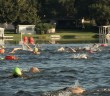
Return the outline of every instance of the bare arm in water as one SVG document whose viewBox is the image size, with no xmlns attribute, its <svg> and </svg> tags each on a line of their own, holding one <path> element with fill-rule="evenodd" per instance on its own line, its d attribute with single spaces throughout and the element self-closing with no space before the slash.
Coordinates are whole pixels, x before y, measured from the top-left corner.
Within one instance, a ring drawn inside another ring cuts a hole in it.
<svg viewBox="0 0 110 96">
<path fill-rule="evenodd" d="M 23 50 L 23 48 L 15 48 L 10 52 L 8 53 L 15 53 L 15 51 L 19 50 Z M 28 51 L 33 51 L 33 50 L 28 44 L 24 43 L 25 46 L 27 47 Z"/>
<path fill-rule="evenodd" d="M 24 44 L 28 49 L 29 51 L 33 51 L 33 50 L 28 44 L 24 43 Z"/>
<path fill-rule="evenodd" d="M 10 52 L 8 53 L 15 53 L 15 51 L 20 50 L 22 50 L 22 48 L 15 48 Z"/>
</svg>

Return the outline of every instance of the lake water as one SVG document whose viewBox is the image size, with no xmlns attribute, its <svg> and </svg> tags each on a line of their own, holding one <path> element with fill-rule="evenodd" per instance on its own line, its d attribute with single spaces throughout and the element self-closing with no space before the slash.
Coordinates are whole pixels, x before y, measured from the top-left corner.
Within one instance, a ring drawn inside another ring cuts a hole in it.
<svg viewBox="0 0 110 96">
<path fill-rule="evenodd" d="M 73 86 L 76 80 L 78 80 L 81 86 L 87 90 L 87 93 L 80 95 L 81 96 L 110 96 L 110 50 L 110 46 L 105 47 L 101 47 L 101 51 L 94 53 L 85 53 L 88 55 L 88 59 L 79 59 L 71 58 L 74 54 L 78 54 L 76 53 L 62 52 L 57 52 L 57 49 L 62 46 L 81 47 L 87 46 L 92 44 L 41 44 L 41 54 L 39 55 L 35 55 L 31 53 L 22 51 L 17 51 L 14 55 L 20 58 L 19 60 L 0 60 L 0 96 L 41 96 L 41 94 L 48 94 L 45 96 L 70 96 L 67 94 L 61 94 L 56 91 L 66 87 Z M 24 70 L 26 75 L 29 75 L 29 78 L 8 78 L 10 74 L 11 74 L 14 67 L 15 67 L 17 66 L 23 70 Z M 7 44 L 5 45 L 6 49 L 6 53 L 0 56 L 3 57 L 10 54 L 7 52 L 10 52 L 13 48 L 18 47 L 19 47 L 19 45 Z M 33 66 L 37 67 L 42 70 L 41 71 L 40 73 L 32 74 L 28 73 L 29 69 Z M 78 95 L 74 95 L 72 96 L 76 96 Z M 86 52 L 81 52 L 84 53 Z"/>
</svg>

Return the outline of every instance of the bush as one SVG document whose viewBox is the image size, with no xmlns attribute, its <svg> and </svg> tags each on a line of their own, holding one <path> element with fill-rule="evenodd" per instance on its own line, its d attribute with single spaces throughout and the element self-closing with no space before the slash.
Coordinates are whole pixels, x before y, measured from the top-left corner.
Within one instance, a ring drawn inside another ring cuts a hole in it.
<svg viewBox="0 0 110 96">
<path fill-rule="evenodd" d="M 37 32 L 41 34 L 46 34 L 48 29 L 54 28 L 56 26 L 50 23 L 39 23 L 37 26 Z"/>
<path fill-rule="evenodd" d="M 94 38 L 99 38 L 99 35 L 97 34 L 92 37 Z"/>
</svg>

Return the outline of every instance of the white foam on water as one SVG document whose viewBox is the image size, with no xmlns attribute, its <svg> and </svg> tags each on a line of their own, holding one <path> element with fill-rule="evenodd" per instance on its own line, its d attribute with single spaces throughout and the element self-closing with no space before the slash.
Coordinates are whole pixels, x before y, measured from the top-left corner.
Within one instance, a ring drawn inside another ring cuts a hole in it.
<svg viewBox="0 0 110 96">
<path fill-rule="evenodd" d="M 71 92 L 67 91 L 61 93 L 59 93 L 58 96 L 70 96 Z"/>
</svg>

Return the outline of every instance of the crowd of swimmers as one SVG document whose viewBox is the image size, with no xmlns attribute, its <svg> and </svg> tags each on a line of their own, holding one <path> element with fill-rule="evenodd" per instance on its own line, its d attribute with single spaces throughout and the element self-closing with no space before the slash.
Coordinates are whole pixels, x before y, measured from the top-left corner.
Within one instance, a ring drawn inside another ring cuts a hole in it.
<svg viewBox="0 0 110 96">
<path fill-rule="evenodd" d="M 94 43 L 92 46 L 88 46 L 84 47 L 80 48 L 82 47 L 75 48 L 69 47 L 61 47 L 57 50 L 60 52 L 75 52 L 73 53 L 77 52 L 82 51 L 94 52 L 101 51 L 100 47 L 103 46 L 107 46 L 107 44 L 98 44 Z"/>
<path fill-rule="evenodd" d="M 68 46 L 64 47 L 61 47 L 56 50 L 59 52 L 65 52 L 76 53 L 76 55 L 75 53 L 73 57 L 72 55 L 72 58 L 85 59 L 89 58 L 88 57 L 88 53 L 94 53 L 102 51 L 102 47 L 105 47 L 109 45 L 105 44 L 100 44 L 94 43 L 94 44 L 90 46 L 80 47 L 75 47 L 77 48 L 73 47 L 66 47 Z"/>
<path fill-rule="evenodd" d="M 0 59 L 6 59 L 6 60 L 18 60 L 19 58 L 16 57 L 13 55 L 12 54 L 14 54 L 15 52 L 19 50 L 24 50 L 34 54 L 40 54 L 41 52 L 39 51 L 39 48 L 36 47 L 36 45 L 34 46 L 34 48 L 31 48 L 27 43 L 24 43 L 22 44 L 22 47 L 13 48 L 11 52 L 8 52 L 8 55 L 3 58 L 0 58 Z M 0 46 L 0 54 L 4 54 L 6 51 L 5 51 L 5 47 L 3 45 Z M 24 49 L 24 47 L 26 48 Z M 11 55 L 10 55 L 11 54 Z"/>
<path fill-rule="evenodd" d="M 78 85 L 77 86 L 73 87 L 75 86 L 71 87 L 67 87 L 63 89 L 61 90 L 63 91 L 67 91 L 71 93 L 69 94 L 81 94 L 86 91 L 85 90 L 85 89 Z M 10 77 L 16 78 L 19 77 L 23 78 L 27 78 L 29 76 L 27 76 L 23 73 L 23 69 L 22 71 L 19 67 L 15 67 L 13 70 L 13 71 Z M 39 68 L 35 67 L 31 67 L 29 70 L 29 72 L 34 74 L 37 73 L 41 72 L 41 70 Z M 76 84 L 75 83 L 75 85 L 76 85 Z"/>
<path fill-rule="evenodd" d="M 65 47 L 61 47 L 56 50 L 59 52 L 71 52 L 75 53 L 81 51 L 86 51 L 92 53 L 96 52 L 101 51 L 100 47 L 103 46 L 108 46 L 106 45 L 95 44 L 97 43 L 93 44 L 93 45 L 88 47 L 78 48 Z M 76 86 L 78 87 L 68 87 L 61 90 L 70 92 L 70 94 L 81 94 L 85 92 L 86 90 L 80 86 Z M 24 75 L 24 71 L 19 68 L 20 67 L 15 67 L 13 70 L 12 75 L 11 73 L 11 77 L 15 78 L 20 77 L 24 78 L 27 76 Z M 38 50 L 40 49 L 35 46 L 36 47 L 32 48 L 27 44 L 25 43 L 22 45 L 27 47 L 27 51 L 32 52 L 34 54 L 39 54 L 42 53 Z M 40 69 L 36 67 L 31 67 L 33 68 L 30 68 L 29 72 L 32 73 L 37 73 L 42 71 Z M 4 54 L 5 52 L 5 47 L 3 46 L 1 46 L 0 50 L 0 54 Z M 14 53 L 18 50 L 23 50 L 23 46 L 22 48 L 15 48 L 10 52 L 8 53 Z M 87 56 L 83 54 L 85 56 L 80 58 L 87 58 Z"/>
</svg>

